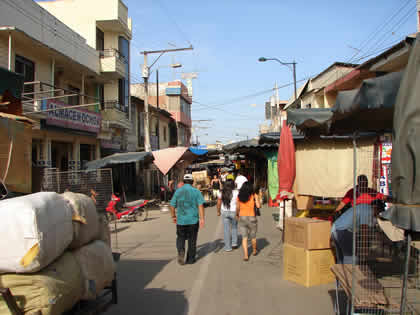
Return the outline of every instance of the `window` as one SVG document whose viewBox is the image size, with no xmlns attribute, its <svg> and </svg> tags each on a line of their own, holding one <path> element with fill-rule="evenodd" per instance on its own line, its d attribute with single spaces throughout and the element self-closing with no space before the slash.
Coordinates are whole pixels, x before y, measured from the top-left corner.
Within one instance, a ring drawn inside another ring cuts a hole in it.
<svg viewBox="0 0 420 315">
<path fill-rule="evenodd" d="M 31 82 L 35 81 L 35 66 L 34 62 L 28 59 L 18 55 L 16 55 L 15 60 L 15 72 L 23 75 L 24 77 L 24 81 L 27 82 Z M 26 93 L 30 93 L 34 91 L 34 86 L 32 85 L 26 85 L 24 89 L 25 94 Z"/>
<path fill-rule="evenodd" d="M 68 104 L 71 105 L 79 105 L 80 103 L 80 89 L 69 85 L 68 88 L 70 91 L 66 93 L 72 94 L 76 94 L 78 95 L 70 96 L 68 98 Z"/>
<path fill-rule="evenodd" d="M 100 108 L 103 110 L 105 109 L 104 102 L 104 84 L 99 84 L 98 87 L 98 96 L 100 104 Z"/>
<path fill-rule="evenodd" d="M 98 28 L 96 28 L 96 50 L 101 51 L 105 50 L 104 49 L 104 33 Z"/>
<path fill-rule="evenodd" d="M 165 125 L 163 128 L 163 139 L 166 143 L 167 139 L 167 128 Z"/>
<path fill-rule="evenodd" d="M 129 73 L 130 75 L 129 68 L 129 41 L 123 37 L 119 36 L 118 44 L 118 48 L 120 55 L 123 60 L 125 67 L 125 75 L 124 79 L 120 79 L 119 82 L 119 103 L 121 106 L 123 111 L 127 112 L 126 107 L 128 107 L 129 103 Z"/>
</svg>

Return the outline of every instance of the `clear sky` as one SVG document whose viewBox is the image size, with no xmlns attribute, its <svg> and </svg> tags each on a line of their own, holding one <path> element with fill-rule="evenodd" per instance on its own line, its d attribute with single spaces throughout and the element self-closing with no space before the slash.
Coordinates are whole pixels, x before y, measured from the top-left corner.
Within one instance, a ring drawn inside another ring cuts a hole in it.
<svg viewBox="0 0 420 315">
<path fill-rule="evenodd" d="M 264 120 L 264 103 L 272 95 L 275 82 L 280 86 L 289 84 L 294 80 L 290 69 L 273 61 L 262 63 L 258 62 L 259 56 L 275 57 L 285 62 L 297 61 L 297 81 L 318 74 L 336 61 L 358 63 L 366 60 L 360 58 L 377 53 L 401 40 L 407 35 L 416 31 L 416 0 L 364 0 L 342 1 L 321 0 L 317 1 L 275 0 L 258 1 L 252 0 L 175 1 L 163 0 L 144 1 L 138 0 L 124 0 L 129 9 L 129 15 L 133 20 L 133 33 L 131 61 L 132 81 L 142 82 L 140 71 L 143 58 L 139 51 L 148 50 L 187 47 L 192 44 L 195 50 L 164 55 L 155 65 L 161 67 L 159 73 L 161 82 L 180 78 L 182 72 L 198 72 L 198 78 L 193 81 L 193 96 L 192 115 L 194 120 L 212 120 L 195 124 L 200 143 L 213 143 L 217 140 L 224 142 L 241 140 L 258 135 L 258 127 Z M 279 89 L 280 99 L 289 99 L 293 92 L 293 85 Z M 172 63 L 181 63 L 183 67 L 175 70 L 165 67 Z M 155 73 L 152 73 L 150 81 L 155 82 Z M 149 64 L 154 60 L 150 56 Z"/>
</svg>

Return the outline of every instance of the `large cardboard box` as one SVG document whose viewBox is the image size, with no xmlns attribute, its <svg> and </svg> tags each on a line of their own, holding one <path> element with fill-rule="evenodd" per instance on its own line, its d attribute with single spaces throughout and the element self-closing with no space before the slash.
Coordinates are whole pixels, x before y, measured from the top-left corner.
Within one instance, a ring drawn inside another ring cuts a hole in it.
<svg viewBox="0 0 420 315">
<path fill-rule="evenodd" d="M 329 221 L 319 220 L 308 218 L 304 218 L 291 217 L 286 219 L 285 226 L 285 243 L 306 249 L 310 250 L 315 249 L 325 249 L 330 248 L 330 242 L 331 224 Z"/>
<path fill-rule="evenodd" d="M 284 268 L 283 279 L 308 287 L 329 283 L 334 281 L 335 277 L 330 269 L 335 263 L 334 257 L 331 249 L 312 250 L 308 250 L 288 244 L 284 244 L 284 249 L 283 262 Z"/>
</svg>

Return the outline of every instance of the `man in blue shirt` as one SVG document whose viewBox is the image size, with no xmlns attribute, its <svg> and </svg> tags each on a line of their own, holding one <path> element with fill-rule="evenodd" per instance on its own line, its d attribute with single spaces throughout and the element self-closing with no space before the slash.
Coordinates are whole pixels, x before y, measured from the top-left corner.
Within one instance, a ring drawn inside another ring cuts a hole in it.
<svg viewBox="0 0 420 315">
<path fill-rule="evenodd" d="M 199 190 L 191 186 L 193 182 L 193 178 L 191 174 L 184 174 L 184 185 L 176 191 L 170 202 L 170 206 L 173 222 L 177 224 L 177 237 L 176 244 L 178 252 L 178 262 L 181 266 L 186 262 L 187 264 L 191 264 L 195 263 L 196 257 L 196 245 L 199 227 L 204 228 L 204 198 Z M 188 249 L 186 261 L 184 261 L 185 255 L 185 241 L 188 240 Z"/>
<path fill-rule="evenodd" d="M 359 204 L 354 207 L 349 209 L 336 220 L 332 226 L 331 235 L 334 241 L 336 247 L 337 263 L 340 264 L 352 264 L 353 246 L 353 232 L 358 232 L 357 244 L 360 244 L 356 247 L 357 249 L 356 256 L 366 256 L 368 248 L 367 239 L 368 229 L 374 225 L 374 219 L 372 206 L 367 204 Z M 356 231 L 353 231 L 353 214 L 355 208 L 356 214 Z"/>
</svg>

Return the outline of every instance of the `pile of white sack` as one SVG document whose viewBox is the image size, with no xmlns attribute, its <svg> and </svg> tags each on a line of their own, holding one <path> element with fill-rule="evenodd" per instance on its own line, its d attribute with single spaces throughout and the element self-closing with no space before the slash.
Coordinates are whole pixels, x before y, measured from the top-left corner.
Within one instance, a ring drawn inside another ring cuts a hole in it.
<svg viewBox="0 0 420 315">
<path fill-rule="evenodd" d="M 93 200 L 86 195 L 68 192 L 61 194 L 50 192 L 41 192 L 25 196 L 0 201 L 0 230 L 2 234 L 0 241 L 0 287 L 9 288 L 14 296 L 19 307 L 26 314 L 30 314 L 40 311 L 42 315 L 51 315 L 60 314 L 72 308 L 78 301 L 95 299 L 103 289 L 111 284 L 115 273 L 115 267 L 110 246 L 110 234 L 106 218 L 98 214 Z M 0 301 L 0 314 L 9 314 L 7 306 L 4 301 Z"/>
</svg>

